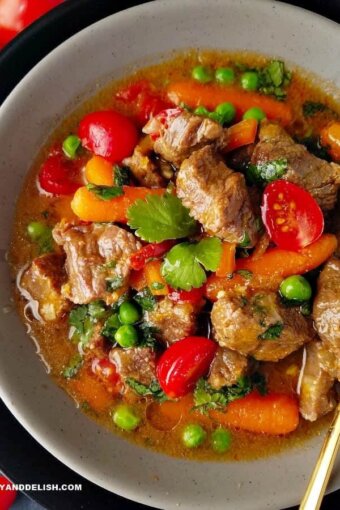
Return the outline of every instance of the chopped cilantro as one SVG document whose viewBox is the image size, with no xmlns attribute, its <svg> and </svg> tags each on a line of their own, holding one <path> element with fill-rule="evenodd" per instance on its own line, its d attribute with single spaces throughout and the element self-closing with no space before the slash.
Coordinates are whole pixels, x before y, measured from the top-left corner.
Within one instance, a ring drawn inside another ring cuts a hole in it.
<svg viewBox="0 0 340 510">
<path fill-rule="evenodd" d="M 151 288 L 154 290 L 162 290 L 164 288 L 164 284 L 160 282 L 154 282 L 151 284 Z"/>
<path fill-rule="evenodd" d="M 235 273 L 243 277 L 244 279 L 249 280 L 253 277 L 253 273 L 251 271 L 244 269 L 240 269 L 235 272 Z"/>
<path fill-rule="evenodd" d="M 284 62 L 279 60 L 273 60 L 263 68 L 258 70 L 260 78 L 260 82 L 259 91 L 267 95 L 272 95 L 276 97 L 276 99 L 281 100 L 285 99 L 286 95 L 286 91 L 283 88 L 290 84 L 291 78 L 291 71 L 286 70 Z"/>
<path fill-rule="evenodd" d="M 194 219 L 190 217 L 188 209 L 184 207 L 179 199 L 175 196 L 166 192 L 163 196 L 155 195 L 148 195 L 145 200 L 137 200 L 134 204 L 129 207 L 127 215 L 128 217 L 128 223 L 131 228 L 136 230 L 136 235 L 148 242 L 161 242 L 165 240 L 182 238 L 193 234 L 196 229 L 196 223 Z"/>
<path fill-rule="evenodd" d="M 79 354 L 75 354 L 71 359 L 68 365 L 63 369 L 62 374 L 64 378 L 69 379 L 75 377 L 80 369 L 83 363 L 83 359 L 81 355 Z"/>
<path fill-rule="evenodd" d="M 278 322 L 273 325 L 269 326 L 262 334 L 258 336 L 259 339 L 264 340 L 272 340 L 280 337 L 282 331 L 284 327 L 283 323 L 279 322 Z"/>
<path fill-rule="evenodd" d="M 93 193 L 99 198 L 103 200 L 107 201 L 122 195 L 124 194 L 123 190 L 121 186 L 98 186 L 91 183 L 90 183 L 88 184 L 87 185 L 87 189 Z"/>
<path fill-rule="evenodd" d="M 286 172 L 288 167 L 288 163 L 287 159 L 282 158 L 277 160 L 269 161 L 256 164 L 248 164 L 246 171 L 247 180 L 252 184 L 266 184 L 274 181 L 281 178 Z"/>
<path fill-rule="evenodd" d="M 128 185 L 130 182 L 130 176 L 129 169 L 125 167 L 122 167 L 118 165 L 114 165 L 114 183 L 116 187 L 120 187 L 124 185 Z"/>
<path fill-rule="evenodd" d="M 104 324 L 101 334 L 112 341 L 114 341 L 114 335 L 117 330 L 121 325 L 121 323 L 119 319 L 118 313 L 112 313 L 107 319 Z"/>
<path fill-rule="evenodd" d="M 257 372 L 250 376 L 241 376 L 235 385 L 229 386 L 225 386 L 216 391 L 205 379 L 201 378 L 198 382 L 194 391 L 194 409 L 198 410 L 203 414 L 207 413 L 209 409 L 224 409 L 228 404 L 234 400 L 240 399 L 250 393 L 252 390 L 257 389 L 262 394 L 266 394 L 266 382 L 264 376 Z"/>
<path fill-rule="evenodd" d="M 114 291 L 121 288 L 123 285 L 123 279 L 121 276 L 115 275 L 117 276 L 114 276 L 106 278 L 106 285 L 107 291 Z"/>
<path fill-rule="evenodd" d="M 146 311 L 150 311 L 154 309 L 156 304 L 156 302 L 155 298 L 148 287 L 145 287 L 135 295 L 133 299 L 139 304 L 142 309 Z"/>
<path fill-rule="evenodd" d="M 302 106 L 303 114 L 306 117 L 310 117 L 320 112 L 323 112 L 329 108 L 324 104 L 319 102 L 309 101 L 305 101 Z"/>
<path fill-rule="evenodd" d="M 162 266 L 162 274 L 167 282 L 174 288 L 179 288 L 187 291 L 192 289 L 201 287 L 206 280 L 206 274 L 203 267 L 207 270 L 216 271 L 219 264 L 222 252 L 222 248 L 221 241 L 216 238 L 206 238 L 195 244 L 194 243 L 184 242 L 175 246 L 167 253 Z"/>
<path fill-rule="evenodd" d="M 146 323 L 143 323 L 139 325 L 140 338 L 139 336 L 139 346 L 149 347 L 153 349 L 155 349 L 157 345 L 156 333 L 157 334 L 158 333 L 158 329 L 157 328 Z"/>
<path fill-rule="evenodd" d="M 150 385 L 148 386 L 145 385 L 133 378 L 126 378 L 126 382 L 138 395 L 145 396 L 151 396 L 157 400 L 161 402 L 168 400 L 166 395 L 161 388 L 157 380 L 152 381 Z"/>
<path fill-rule="evenodd" d="M 88 309 L 86 305 L 82 305 L 76 307 L 72 309 L 69 315 L 69 319 L 68 320 L 70 325 L 74 327 L 79 334 L 85 333 L 84 332 L 84 321 L 87 315 Z"/>
<path fill-rule="evenodd" d="M 105 304 L 102 300 L 97 300 L 90 303 L 89 302 L 88 308 L 88 312 L 90 316 L 94 319 L 100 319 L 105 317 L 106 313 L 106 309 Z"/>
</svg>

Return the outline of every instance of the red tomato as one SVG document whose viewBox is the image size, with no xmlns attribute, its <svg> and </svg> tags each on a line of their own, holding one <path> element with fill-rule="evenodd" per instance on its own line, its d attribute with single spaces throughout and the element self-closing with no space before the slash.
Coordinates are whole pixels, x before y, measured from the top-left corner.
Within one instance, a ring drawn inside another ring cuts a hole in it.
<svg viewBox="0 0 340 510">
<path fill-rule="evenodd" d="M 68 160 L 60 151 L 49 155 L 41 167 L 38 178 L 40 186 L 45 191 L 57 195 L 69 195 L 74 193 L 82 184 L 80 181 L 80 170 L 81 162 Z"/>
<path fill-rule="evenodd" d="M 269 235 L 276 245 L 283 249 L 296 250 L 305 247 L 319 239 L 322 234 L 324 227 L 324 221 L 323 214 L 318 204 L 308 191 L 295 184 L 282 180 L 277 180 L 267 186 L 264 191 L 261 209 L 263 222 L 267 230 Z"/>
<path fill-rule="evenodd" d="M 131 268 L 137 271 L 142 269 L 145 265 L 150 259 L 157 258 L 162 256 L 170 250 L 174 245 L 176 241 L 169 240 L 158 243 L 154 243 L 148 244 L 144 246 L 136 252 L 130 257 L 130 264 Z"/>
<path fill-rule="evenodd" d="M 169 291 L 168 298 L 176 302 L 180 303 L 189 302 L 193 304 L 199 303 L 202 299 L 204 295 L 205 291 L 205 285 L 201 286 L 203 287 L 198 288 L 194 288 L 189 291 L 179 290 L 173 289 L 169 286 Z"/>
<path fill-rule="evenodd" d="M 108 358 L 94 358 L 91 365 L 92 371 L 95 374 L 105 383 L 106 383 L 108 387 L 108 391 L 113 392 L 119 392 L 121 379 L 118 373 L 117 373 L 115 365 L 110 362 Z"/>
<path fill-rule="evenodd" d="M 217 347 L 215 342 L 204 337 L 197 337 L 193 336 L 185 338 L 174 343 L 164 352 L 159 361 L 157 367 L 157 376 L 161 387 L 166 394 L 171 398 L 181 397 L 188 393 L 195 385 L 198 379 L 206 374 L 214 357 Z"/>
<path fill-rule="evenodd" d="M 0 487 L 0 509 L 3 510 L 9 510 L 16 498 L 17 492 L 16 490 L 9 490 L 1 489 Z M 11 482 L 4 476 L 0 475 L 0 485 L 4 485 L 6 486 L 11 485 Z"/>
<path fill-rule="evenodd" d="M 131 155 L 135 146 L 138 141 L 138 133 L 136 127 L 129 118 L 113 110 L 91 112 L 80 121 L 78 133 L 84 147 L 95 154 L 103 157 L 113 163 L 119 163 L 126 157 Z"/>
<path fill-rule="evenodd" d="M 163 110 L 171 107 L 173 105 L 167 100 L 162 98 L 162 96 L 155 90 L 153 90 L 152 85 L 146 80 L 141 80 L 127 86 L 116 93 L 116 98 L 127 104 L 130 104 L 136 111 L 136 119 L 139 124 L 143 125 L 152 117 L 156 115 Z"/>
<path fill-rule="evenodd" d="M 62 3 L 63 0 L 0 0 L 0 47 L 7 43 L 16 35 L 34 21 L 51 9 Z"/>
</svg>

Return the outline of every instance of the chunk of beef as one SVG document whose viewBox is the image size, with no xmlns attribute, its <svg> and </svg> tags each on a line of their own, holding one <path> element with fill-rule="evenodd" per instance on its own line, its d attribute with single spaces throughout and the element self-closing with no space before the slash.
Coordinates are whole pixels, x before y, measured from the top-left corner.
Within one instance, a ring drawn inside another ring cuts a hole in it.
<svg viewBox="0 0 340 510">
<path fill-rule="evenodd" d="M 335 405 L 335 401 L 334 396 L 331 390 L 335 379 L 324 369 L 324 356 L 327 355 L 327 351 L 320 341 L 309 342 L 306 348 L 306 360 L 305 365 L 302 369 L 300 388 L 300 397 L 299 401 L 301 415 L 307 420 L 311 421 L 315 421 L 321 416 L 331 411 Z"/>
<path fill-rule="evenodd" d="M 202 224 L 206 231 L 230 242 L 241 243 L 247 233 L 249 240 L 249 246 L 254 246 L 258 236 L 255 218 L 243 174 L 232 172 L 217 155 L 213 147 L 207 146 L 195 152 L 183 162 L 177 177 L 177 192 L 178 196 L 189 210 L 191 215 Z"/>
<path fill-rule="evenodd" d="M 196 313 L 197 309 L 190 303 L 177 303 L 166 297 L 157 302 L 155 309 L 149 312 L 146 312 L 145 319 L 151 325 L 158 329 L 158 338 L 167 344 L 171 344 L 194 333 L 196 328 Z"/>
<path fill-rule="evenodd" d="M 255 164 L 281 159 L 287 159 L 288 164 L 288 168 L 282 179 L 295 183 L 303 187 L 310 192 L 317 201 L 322 209 L 326 211 L 332 209 L 336 202 L 338 189 L 340 185 L 340 166 L 334 163 L 329 163 L 309 153 L 304 146 L 296 143 L 285 131 L 282 127 L 277 124 L 271 123 L 261 123 L 259 135 L 259 142 L 256 146 L 250 161 Z"/>
<path fill-rule="evenodd" d="M 143 384 L 148 386 L 152 381 L 156 379 L 156 358 L 155 353 L 150 347 L 136 347 L 128 349 L 116 348 L 111 349 L 109 356 L 110 361 L 116 366 L 117 373 L 119 374 L 123 382 L 125 382 L 127 378 L 132 378 Z"/>
<path fill-rule="evenodd" d="M 247 358 L 236 351 L 226 348 L 219 347 L 210 368 L 210 374 L 208 380 L 211 386 L 217 390 L 224 386 L 229 386 L 235 384 L 242 375 L 244 375 L 247 369 Z"/>
<path fill-rule="evenodd" d="M 307 321 L 297 309 L 280 306 L 276 293 L 258 293 L 247 299 L 230 296 L 218 300 L 213 306 L 211 317 L 216 339 L 221 346 L 235 350 L 244 355 L 250 355 L 259 361 L 277 361 L 287 356 L 309 341 L 313 336 L 313 330 Z"/>
<path fill-rule="evenodd" d="M 129 257 L 142 246 L 132 234 L 123 229 L 111 224 L 74 225 L 66 222 L 61 222 L 53 229 L 53 236 L 55 240 L 64 250 L 66 254 L 66 269 L 68 277 L 68 282 L 62 286 L 62 295 L 77 304 L 86 304 L 96 299 L 103 299 L 108 305 L 118 299 L 118 293 L 114 291 L 125 287 L 130 273 Z"/>
<path fill-rule="evenodd" d="M 313 306 L 313 315 L 316 329 L 320 337 L 323 341 L 336 355 L 340 359 L 340 260 L 333 258 L 326 263 L 320 274 L 317 285 L 318 291 Z"/>
<path fill-rule="evenodd" d="M 154 141 L 154 151 L 162 156 L 161 157 L 177 166 L 194 151 L 206 145 L 215 143 L 223 136 L 223 128 L 219 123 L 205 117 L 197 116 L 185 111 L 178 115 L 170 118 L 164 123 L 157 121 L 157 117 L 149 121 L 143 129 L 143 133 L 151 133 L 155 131 L 155 123 L 157 123 L 158 138 Z"/>
<path fill-rule="evenodd" d="M 145 137 L 135 148 L 132 156 L 123 160 L 124 165 L 128 166 L 136 179 L 142 186 L 151 187 L 160 187 L 164 186 L 166 181 L 159 172 L 158 166 L 151 158 L 152 145 L 149 143 L 150 139 L 149 137 Z"/>
<path fill-rule="evenodd" d="M 40 315 L 44 320 L 49 321 L 54 320 L 61 316 L 64 311 L 68 308 L 67 302 L 61 293 L 61 289 L 66 280 L 66 273 L 64 267 L 65 258 L 63 254 L 49 253 L 34 259 L 27 271 L 23 275 L 20 285 L 28 292 L 32 299 L 38 302 Z"/>
</svg>

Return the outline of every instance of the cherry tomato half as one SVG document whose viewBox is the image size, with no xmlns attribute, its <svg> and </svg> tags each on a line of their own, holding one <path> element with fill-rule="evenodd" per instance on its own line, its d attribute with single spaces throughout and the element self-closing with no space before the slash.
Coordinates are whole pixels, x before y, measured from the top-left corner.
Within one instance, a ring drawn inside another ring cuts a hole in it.
<svg viewBox="0 0 340 510">
<path fill-rule="evenodd" d="M 17 492 L 16 490 L 6 490 L 7 486 L 11 486 L 11 482 L 4 476 L 0 474 L 0 485 L 2 485 L 6 486 L 6 489 L 0 489 L 0 506 L 1 510 L 9 510 L 16 498 Z"/>
<path fill-rule="evenodd" d="M 189 291 L 179 290 L 174 289 L 170 287 L 169 290 L 168 298 L 175 302 L 182 303 L 188 302 L 194 304 L 199 303 L 202 299 L 205 293 L 205 285 L 201 286 L 203 287 L 198 288 L 194 288 Z"/>
<path fill-rule="evenodd" d="M 305 247 L 319 239 L 322 234 L 324 227 L 324 219 L 323 214 L 318 204 L 308 191 L 290 182 L 282 180 L 277 180 L 267 186 L 264 191 L 262 205 L 261 204 L 262 219 L 269 235 L 275 244 L 283 249 L 296 250 Z"/>
<path fill-rule="evenodd" d="M 85 116 L 81 121 L 79 125 L 78 135 L 81 139 L 83 147 L 89 150 L 95 154 L 103 157 L 113 163 L 118 163 L 132 154 L 134 148 L 138 141 L 138 133 L 136 128 L 132 121 L 127 117 L 116 111 L 110 110 L 93 112 Z"/>
<path fill-rule="evenodd" d="M 206 374 L 214 357 L 217 347 L 215 342 L 204 337 L 192 336 L 178 341 L 171 345 L 163 354 L 159 360 L 157 367 L 157 376 L 161 387 L 166 394 L 171 398 L 181 397 L 188 393 L 195 385 L 198 379 Z"/>
<path fill-rule="evenodd" d="M 41 167 L 38 178 L 40 186 L 45 191 L 57 195 L 68 195 L 72 194 L 82 185 L 81 180 L 81 166 L 82 162 L 78 160 L 72 161 L 67 159 L 61 152 L 54 152 L 49 155 Z"/>
<path fill-rule="evenodd" d="M 162 256 L 170 250 L 174 245 L 175 241 L 170 240 L 159 243 L 151 243 L 144 246 L 136 252 L 130 257 L 130 267 L 136 271 L 141 270 L 150 259 L 157 258 Z"/>
</svg>

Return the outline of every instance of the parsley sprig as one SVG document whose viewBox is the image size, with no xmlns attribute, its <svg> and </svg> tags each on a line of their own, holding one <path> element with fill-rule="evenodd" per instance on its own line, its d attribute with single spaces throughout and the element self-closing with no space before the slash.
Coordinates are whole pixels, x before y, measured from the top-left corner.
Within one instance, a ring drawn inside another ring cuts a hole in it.
<svg viewBox="0 0 340 510">
<path fill-rule="evenodd" d="M 184 242 L 176 245 L 167 253 L 162 266 L 162 274 L 168 284 L 175 288 L 182 289 L 188 291 L 192 289 L 201 287 L 207 278 L 205 270 L 212 271 L 216 271 L 221 259 L 222 251 L 222 246 L 221 241 L 217 238 L 212 237 L 204 239 L 197 243 Z"/>
<path fill-rule="evenodd" d="M 63 368 L 62 373 L 63 377 L 67 379 L 70 379 L 75 377 L 79 371 L 83 364 L 83 357 L 79 354 L 75 354 L 71 359 L 68 365 Z"/>
<path fill-rule="evenodd" d="M 107 201 L 120 196 L 124 194 L 123 188 L 120 186 L 103 186 L 95 185 L 91 183 L 90 183 L 88 184 L 87 185 L 87 189 L 91 192 L 95 194 L 96 196 L 102 200 Z"/>
<path fill-rule="evenodd" d="M 140 199 L 130 206 L 127 213 L 129 226 L 136 231 L 136 235 L 142 239 L 149 242 L 160 242 L 170 239 L 178 239 L 190 236 L 195 232 L 197 224 L 195 220 L 190 217 L 188 209 L 184 207 L 180 199 L 170 193 L 166 193 L 162 196 L 156 195 L 148 195 L 144 201 Z"/>
<path fill-rule="evenodd" d="M 152 381 L 149 386 L 143 384 L 133 378 L 126 378 L 126 382 L 138 395 L 145 396 L 151 396 L 160 402 L 162 402 L 168 399 L 166 395 L 161 388 L 157 380 Z"/>
</svg>

